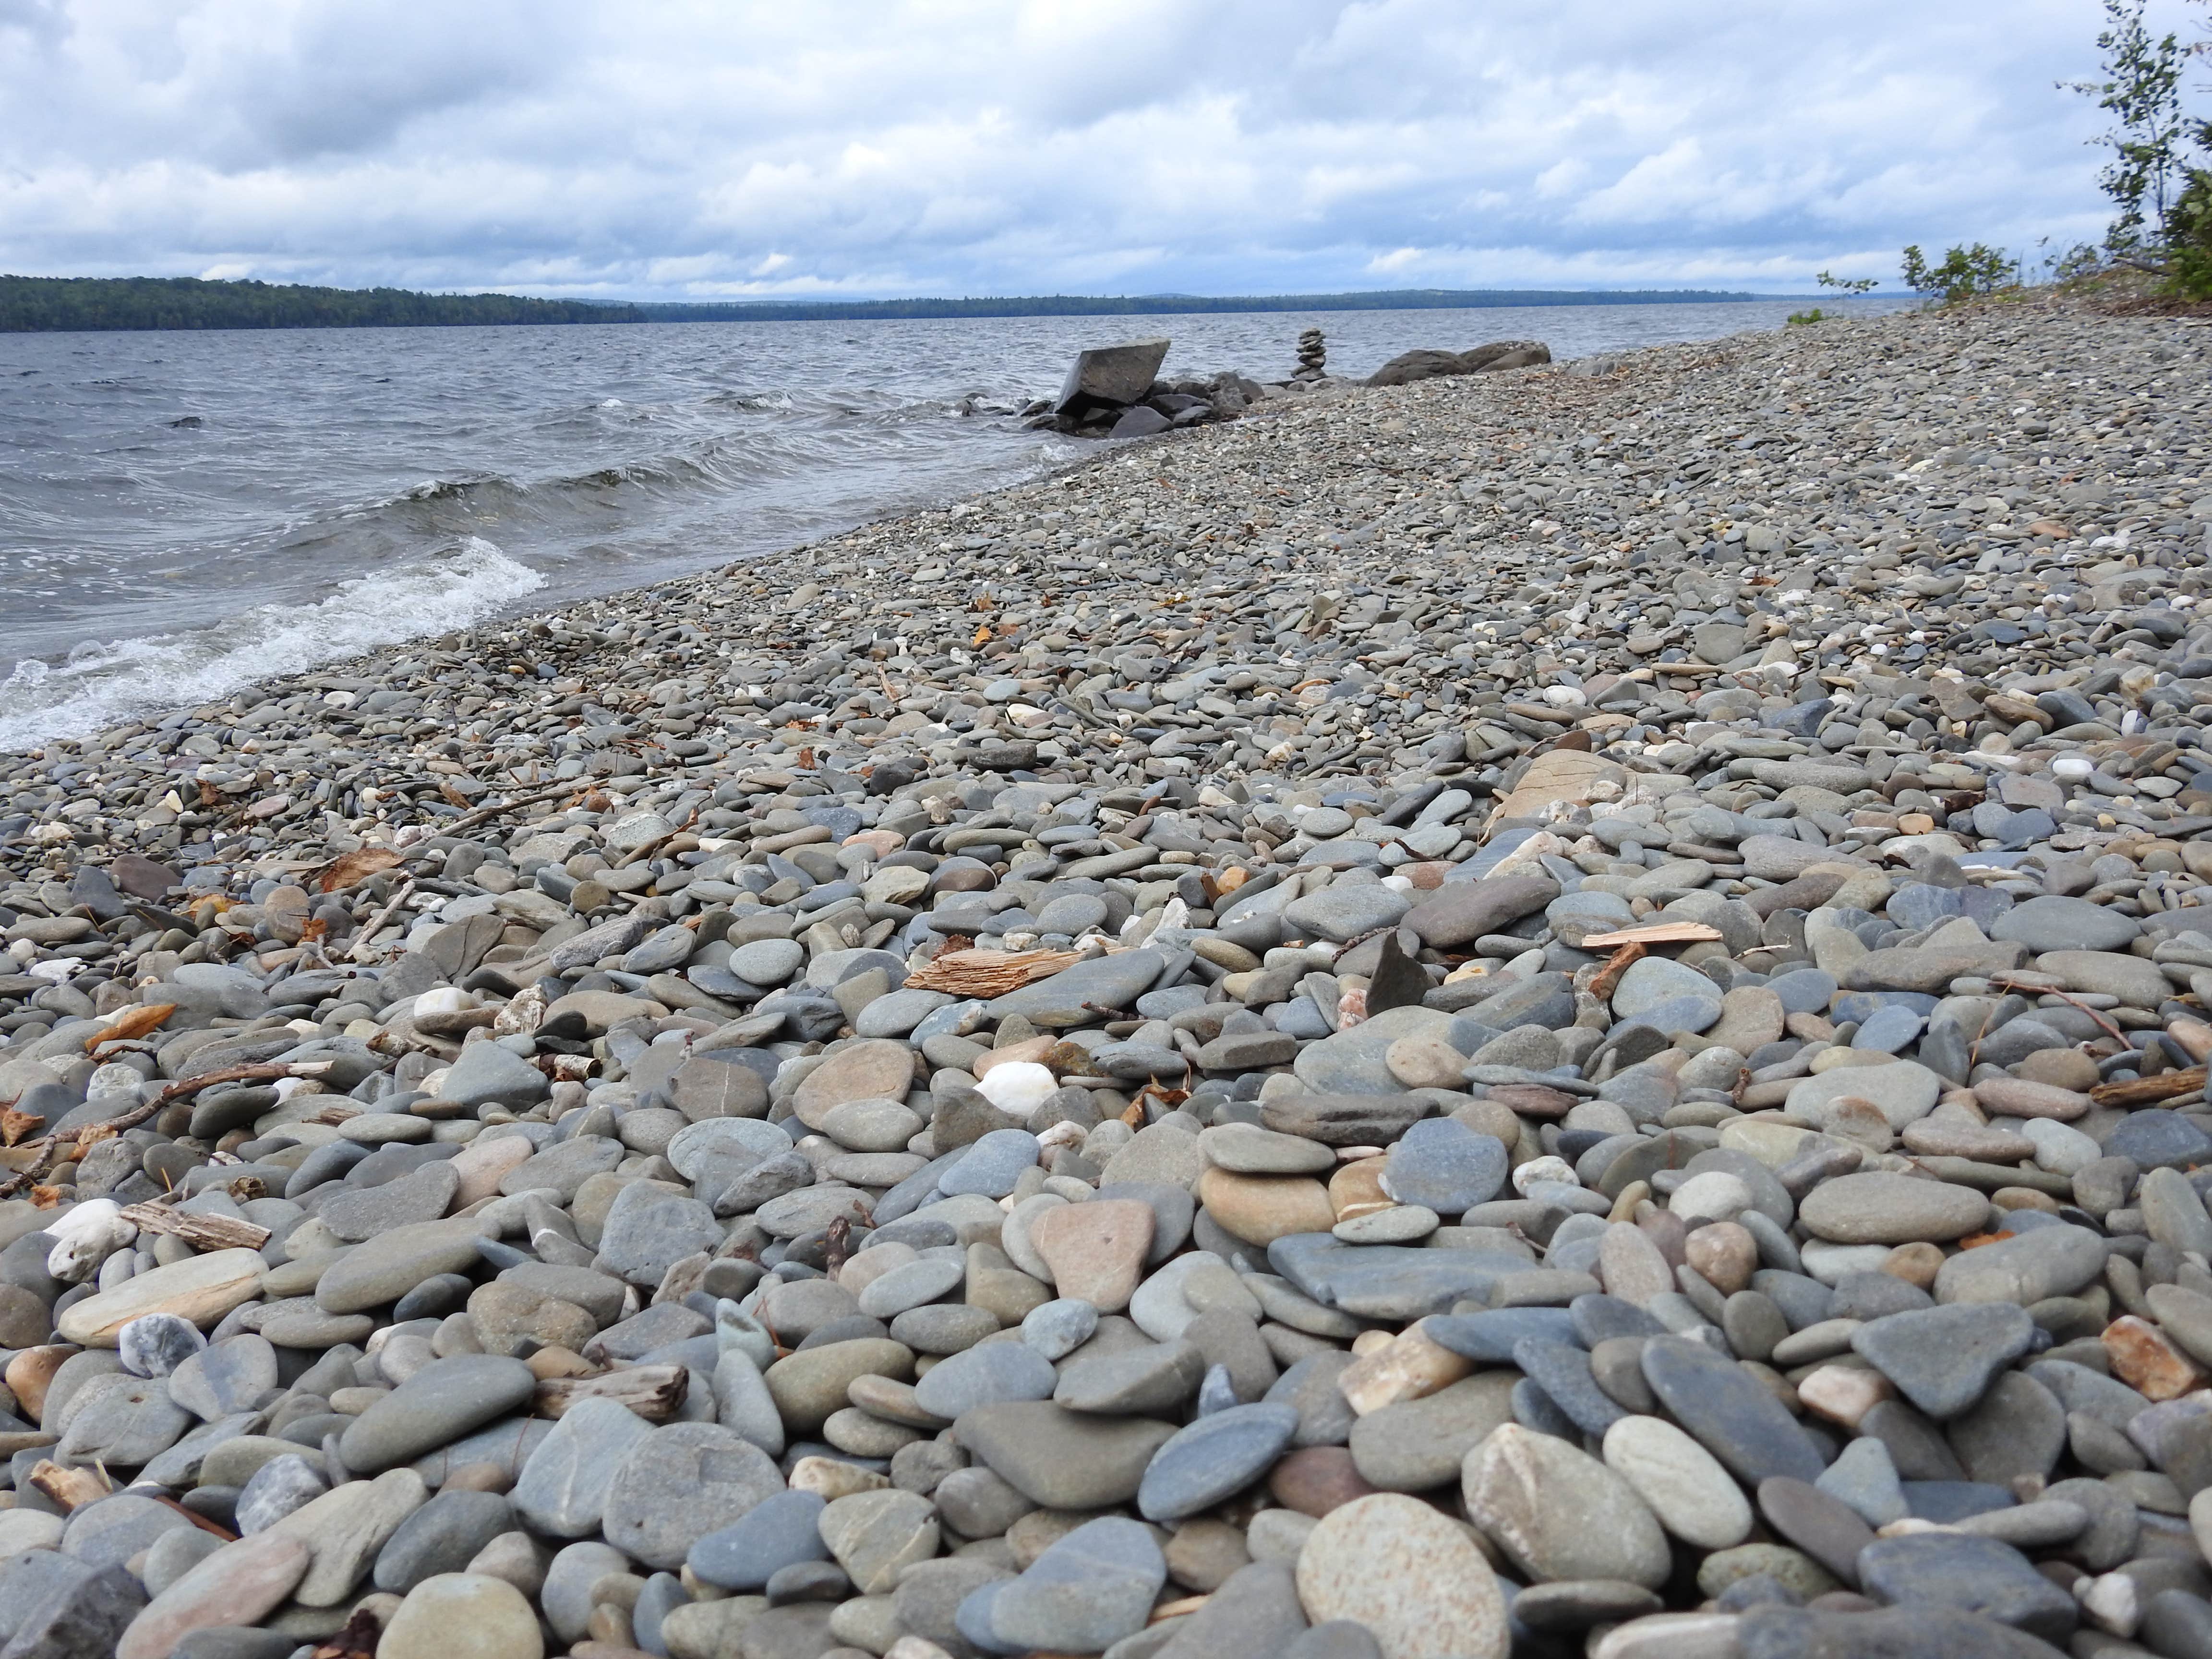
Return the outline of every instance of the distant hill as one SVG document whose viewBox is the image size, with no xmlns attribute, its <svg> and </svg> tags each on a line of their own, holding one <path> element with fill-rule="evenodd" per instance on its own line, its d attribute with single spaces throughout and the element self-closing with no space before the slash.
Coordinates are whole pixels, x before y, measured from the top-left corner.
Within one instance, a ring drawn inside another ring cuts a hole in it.
<svg viewBox="0 0 2212 1659">
<path fill-rule="evenodd" d="M 254 329 L 629 323 L 644 320 L 635 308 L 627 306 L 526 298 L 495 294 L 434 295 L 394 289 L 357 289 L 185 278 L 55 278 L 0 276 L 0 332 L 68 331 Z"/>
<path fill-rule="evenodd" d="M 753 322 L 1261 313 L 1736 302 L 1771 296 L 1711 290 L 1478 290 L 1401 289 L 1319 295 L 1208 297 L 1181 295 L 902 299 L 860 301 L 605 302 L 529 298 L 497 294 L 441 295 L 386 288 L 364 289 L 174 277 L 64 278 L 0 276 L 0 331 L 393 327 L 732 321 Z"/>
<path fill-rule="evenodd" d="M 1114 297 L 1066 295 L 953 299 L 929 298 L 862 301 L 640 302 L 634 307 L 649 320 L 662 322 L 726 320 L 773 321 L 1098 315 L 1164 315 L 1199 313 L 1421 309 L 1460 309 L 1524 307 L 1740 302 L 1765 297 L 1745 292 L 1662 289 L 1624 291 L 1393 289 L 1334 294 L 1209 297 L 1175 294 Z"/>
</svg>

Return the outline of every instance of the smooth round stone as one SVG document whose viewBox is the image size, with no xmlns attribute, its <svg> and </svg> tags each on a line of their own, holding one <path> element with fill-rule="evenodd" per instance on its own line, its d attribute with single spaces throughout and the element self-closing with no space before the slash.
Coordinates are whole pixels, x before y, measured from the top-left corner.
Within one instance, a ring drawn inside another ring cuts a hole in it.
<svg viewBox="0 0 2212 1659">
<path fill-rule="evenodd" d="M 616 1469 L 606 1493 L 602 1529 L 607 1540 L 647 1565 L 669 1571 L 680 1567 L 698 1540 L 738 1522 L 759 1504 L 784 1490 L 783 1478 L 770 1458 L 731 1426 L 703 1422 L 679 1422 L 659 1426 L 635 1441 Z"/>
<path fill-rule="evenodd" d="M 1208 1127 L 1199 1136 L 1199 1146 L 1212 1166 L 1237 1173 L 1260 1175 L 1304 1175 L 1334 1170 L 1337 1160 L 1332 1149 L 1297 1136 L 1279 1133 L 1252 1124 L 1233 1123 Z"/>
<path fill-rule="evenodd" d="M 430 1577 L 412 1589 L 392 1615 L 377 1645 L 378 1659 L 543 1659 L 544 1645 L 535 1611 L 522 1593 L 505 1579 L 481 1574 L 452 1573 Z"/>
<path fill-rule="evenodd" d="M 142 1378 L 166 1377 L 207 1346 L 206 1339 L 191 1322 L 173 1314 L 151 1314 L 126 1323 L 118 1333 L 118 1358 L 125 1372 Z"/>
<path fill-rule="evenodd" d="M 405 1113 L 363 1113 L 338 1125 L 341 1138 L 356 1144 L 376 1146 L 428 1141 L 435 1127 L 430 1119 Z"/>
<path fill-rule="evenodd" d="M 944 1359 L 915 1384 L 915 1401 L 919 1408 L 949 1422 L 977 1407 L 1004 1401 L 1046 1400 L 1051 1396 L 1058 1379 L 1050 1361 L 1026 1342 L 998 1341 L 980 1344 Z"/>
<path fill-rule="evenodd" d="M 779 939 L 757 939 L 737 947 L 725 964 L 729 971 L 750 984 L 763 987 L 783 986 L 805 964 L 805 948 L 795 941 Z"/>
<path fill-rule="evenodd" d="M 134 1275 L 119 1285 L 69 1306 L 58 1317 L 55 1329 L 61 1340 L 88 1347 L 114 1348 L 124 1327 L 148 1315 L 171 1314 L 201 1329 L 213 1328 L 228 1313 L 258 1295 L 260 1276 L 268 1266 L 258 1251 L 234 1248 L 200 1255 Z"/>
<path fill-rule="evenodd" d="M 1382 1178 L 1383 1189 L 1401 1204 L 1422 1206 L 1441 1215 L 1456 1215 L 1491 1200 L 1504 1184 L 1509 1162 L 1506 1146 L 1494 1136 L 1479 1133 L 1453 1118 L 1435 1118 L 1415 1122 L 1389 1150 Z"/>
<path fill-rule="evenodd" d="M 1138 1508 L 1146 1519 L 1162 1522 L 1196 1514 L 1239 1491 L 1265 1473 L 1288 1445 L 1299 1424 L 1297 1408 L 1286 1404 L 1266 1402 L 1218 1410 L 1182 1430 L 1163 1445 L 1147 1466 L 1138 1494 Z"/>
<path fill-rule="evenodd" d="M 289 1597 L 307 1571 L 314 1555 L 309 1542 L 301 1538 L 271 1531 L 240 1540 L 210 1554 L 159 1594 L 133 1621 L 116 1647 L 117 1659 L 169 1659 L 184 1639 L 197 1631 L 254 1625 Z"/>
<path fill-rule="evenodd" d="M 939 1303 L 913 1309 L 895 1317 L 890 1325 L 891 1339 L 921 1353 L 942 1356 L 957 1354 L 972 1347 L 1002 1328 L 998 1316 L 988 1309 L 964 1304 Z"/>
<path fill-rule="evenodd" d="M 284 1455 L 272 1459 L 257 1470 L 240 1493 L 235 1506 L 237 1529 L 241 1535 L 263 1531 L 331 1490 L 320 1470 L 300 1455 Z"/>
<path fill-rule="evenodd" d="M 697 1538 L 686 1556 L 691 1571 L 707 1583 L 732 1592 L 758 1593 L 778 1571 L 793 1564 L 829 1559 L 830 1551 L 818 1532 L 818 1521 L 827 1504 L 820 1493 L 794 1489 L 763 1499 L 737 1522 Z"/>
<path fill-rule="evenodd" d="M 1040 1151 L 1036 1137 L 1023 1129 L 991 1130 L 974 1142 L 961 1160 L 939 1179 L 939 1190 L 948 1197 L 975 1193 L 995 1200 L 1010 1194 L 1022 1173 L 1037 1164 Z"/>
<path fill-rule="evenodd" d="M 1839 988 L 1834 976 L 1817 968 L 1800 968 L 1771 978 L 1765 988 L 1779 1000 L 1785 1012 L 1818 1014 L 1826 1010 Z"/>
<path fill-rule="evenodd" d="M 1880 1170 L 1838 1176 L 1817 1185 L 1800 1206 L 1800 1220 L 1814 1237 L 1845 1245 L 1950 1241 L 1985 1228 L 1989 1215 L 1988 1199 L 1974 1188 Z"/>
<path fill-rule="evenodd" d="M 833 1498 L 817 1520 L 817 1530 L 836 1561 L 862 1595 L 883 1594 L 896 1587 L 902 1569 L 934 1555 L 941 1534 L 933 1504 L 919 1494 L 898 1489 L 876 1489 Z"/>
<path fill-rule="evenodd" d="M 349 1469 L 358 1474 L 374 1474 L 404 1463 L 453 1442 L 485 1424 L 523 1407 L 532 1398 L 538 1378 L 520 1359 L 478 1353 L 434 1360 L 353 1419 L 340 1438 L 340 1455 Z"/>
<path fill-rule="evenodd" d="M 900 989 L 878 998 L 867 1004 L 854 1021 L 855 1035 L 866 1038 L 906 1037 L 931 1014 L 952 1004 L 956 1000 L 947 994 L 923 989 Z"/>
<path fill-rule="evenodd" d="M 1996 1373 L 2029 1351 L 2036 1328 L 2026 1308 L 2006 1302 L 1990 1302 L 1901 1311 L 1865 1322 L 1850 1336 L 1850 1348 L 1896 1385 L 1924 1413 L 1939 1419 L 1954 1417 L 1979 1401 Z"/>
<path fill-rule="evenodd" d="M 570 1407 L 529 1456 L 514 1484 L 512 1499 L 518 1516 L 532 1532 L 556 1538 L 582 1538 L 600 1529 L 613 1477 L 634 1448 L 653 1431 L 641 1419 L 613 1400 L 588 1396 Z"/>
<path fill-rule="evenodd" d="M 922 1117 L 898 1102 L 889 1100 L 862 1100 L 843 1103 L 819 1115 L 819 1130 L 843 1146 L 857 1152 L 901 1153 L 924 1126 Z"/>
<path fill-rule="evenodd" d="M 1418 1498 L 1384 1492 L 1340 1505 L 1313 1527 L 1297 1554 L 1296 1583 L 1299 1601 L 1316 1628 L 1344 1620 L 1365 1628 L 1385 1659 L 1445 1659 L 1451 1655 L 1502 1659 L 1510 1644 L 1504 1596 L 1482 1552 L 1460 1526 Z"/>
<path fill-rule="evenodd" d="M 1655 1416 L 1634 1415 L 1623 1417 L 1604 1433 L 1603 1461 L 1633 1488 L 1668 1533 L 1700 1549 L 1717 1550 L 1739 1544 L 1749 1534 L 1754 1516 L 1741 1488 L 1709 1452 L 1674 1425 Z"/>
<path fill-rule="evenodd" d="M 992 1636 L 1010 1650 L 1097 1653 L 1142 1629 L 1167 1577 L 1166 1564 L 1150 1529 L 1125 1517 L 1106 1516 L 1087 1522 L 1054 1542 L 1013 1583 L 997 1585 L 988 1601 L 988 1621 Z"/>
<path fill-rule="evenodd" d="M 1437 1212 L 1418 1204 L 1400 1204 L 1337 1223 L 1332 1231 L 1336 1238 L 1351 1244 L 1409 1243 L 1431 1236 L 1442 1223 Z"/>
<path fill-rule="evenodd" d="M 373 1580 L 378 1589 L 403 1595 L 433 1577 L 463 1571 L 494 1540 L 514 1530 L 516 1524 L 510 1503 L 501 1493 L 465 1489 L 448 1485 L 404 1520 L 377 1555 Z"/>
<path fill-rule="evenodd" d="M 1610 1002 L 1616 1020 L 1644 1018 L 1663 1005 L 1688 1000 L 1712 1004 L 1717 1019 L 1723 994 L 1719 986 L 1697 969 L 1662 956 L 1646 956 L 1632 963 L 1621 976 Z"/>
<path fill-rule="evenodd" d="M 604 1268 L 643 1290 L 659 1286 L 675 1262 L 697 1254 L 712 1252 L 724 1239 L 724 1229 L 708 1204 L 649 1182 L 636 1182 L 622 1188 L 605 1217 L 598 1257 Z"/>
<path fill-rule="evenodd" d="M 712 1179 L 709 1171 L 727 1169 L 726 1182 L 756 1164 L 792 1150 L 793 1136 L 783 1127 L 757 1118 L 718 1116 L 703 1118 L 676 1133 L 663 1154 L 675 1169 L 688 1180 Z"/>
<path fill-rule="evenodd" d="M 560 1640 L 573 1643 L 585 1635 L 594 1601 L 592 1589 L 610 1573 L 628 1572 L 631 1565 L 620 1551 L 597 1540 L 585 1540 L 560 1548 L 544 1569 L 544 1583 L 537 1596 L 546 1623 Z M 524 1558 L 533 1570 L 544 1558 L 533 1549 Z"/>
<path fill-rule="evenodd" d="M 1792 1116 L 1826 1127 L 1836 1119 L 1844 1102 L 1855 1099 L 1871 1103 L 1894 1132 L 1929 1114 L 1946 1085 L 1939 1074 L 1911 1060 L 1897 1060 L 1884 1064 L 1836 1067 L 1793 1084 L 1785 1101 L 1785 1108 Z"/>
<path fill-rule="evenodd" d="M 1038 1305 L 1024 1316 L 1020 1328 L 1024 1341 L 1053 1362 L 1063 1358 L 1090 1339 L 1097 1328 L 1101 1310 L 1087 1301 L 1064 1297 Z"/>
<path fill-rule="evenodd" d="M 1816 1481 L 1825 1464 L 1820 1452 L 1789 1412 L 1766 1387 L 1740 1364 L 1685 1338 L 1666 1335 L 1650 1338 L 1642 1352 L 1642 1366 L 1646 1382 L 1675 1420 L 1740 1480 L 1757 1481 L 1778 1474 Z"/>
<path fill-rule="evenodd" d="M 316 1284 L 315 1299 L 325 1312 L 337 1314 L 362 1312 L 392 1304 L 426 1279 L 440 1274 L 468 1271 L 482 1265 L 477 1247 L 480 1224 L 474 1219 L 455 1218 L 419 1223 L 395 1228 L 356 1247 L 331 1264 Z M 258 1263 L 258 1254 L 245 1252 Z"/>
<path fill-rule="evenodd" d="M 907 1310 L 936 1301 L 958 1285 L 965 1276 L 964 1263 L 960 1260 L 922 1259 L 897 1267 L 877 1278 L 859 1293 L 858 1311 L 874 1318 L 888 1320 Z"/>
<path fill-rule="evenodd" d="M 61 1551 L 97 1569 L 122 1565 L 168 1531 L 191 1524 L 179 1511 L 135 1493 L 121 1492 L 73 1510 L 65 1522 Z"/>
<path fill-rule="evenodd" d="M 1500 1428 L 1468 1458 L 1462 1481 L 1468 1515 L 1534 1579 L 1616 1579 L 1655 1589 L 1665 1582 L 1672 1565 L 1665 1534 L 1631 1483 L 1613 1469 L 1559 1438 L 1512 1424 Z"/>
</svg>

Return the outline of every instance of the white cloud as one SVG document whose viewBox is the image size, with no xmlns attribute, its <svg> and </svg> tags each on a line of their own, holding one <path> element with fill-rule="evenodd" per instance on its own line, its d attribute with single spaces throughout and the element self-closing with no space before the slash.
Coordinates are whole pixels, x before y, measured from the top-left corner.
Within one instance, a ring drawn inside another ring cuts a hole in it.
<svg viewBox="0 0 2212 1659">
<path fill-rule="evenodd" d="M 1866 0 L 1853 9 L 1808 0 L 0 0 L 0 270 L 51 273 L 168 272 L 675 297 L 731 294 L 1299 291 L 1383 283 L 1805 285 L 1822 265 L 1880 270 L 1902 243 L 2093 238 L 2106 216 L 2094 186 L 2095 112 L 2051 83 L 2091 70 L 2097 16 L 2087 0 Z"/>
</svg>

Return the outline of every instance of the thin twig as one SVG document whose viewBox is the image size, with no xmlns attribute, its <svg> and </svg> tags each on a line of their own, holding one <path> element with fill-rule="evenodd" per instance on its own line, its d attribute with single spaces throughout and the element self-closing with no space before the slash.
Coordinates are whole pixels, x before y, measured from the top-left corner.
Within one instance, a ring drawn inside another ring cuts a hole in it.
<svg viewBox="0 0 2212 1659">
<path fill-rule="evenodd" d="M 349 951 L 348 959 L 357 963 L 366 960 L 365 954 L 374 937 L 388 922 L 416 887 L 416 877 L 410 876 L 404 878 L 389 902 L 362 931 L 360 937 Z"/>
</svg>

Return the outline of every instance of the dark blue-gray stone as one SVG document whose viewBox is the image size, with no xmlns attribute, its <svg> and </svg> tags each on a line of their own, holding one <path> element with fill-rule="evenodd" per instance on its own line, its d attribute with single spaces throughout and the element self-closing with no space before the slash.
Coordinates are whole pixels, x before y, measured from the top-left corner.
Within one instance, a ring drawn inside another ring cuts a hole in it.
<svg viewBox="0 0 2212 1659">
<path fill-rule="evenodd" d="M 1413 1123 L 1389 1151 L 1382 1178 L 1385 1189 L 1401 1203 L 1424 1206 L 1441 1215 L 1457 1215 L 1494 1197 L 1505 1181 L 1509 1164 L 1508 1151 L 1498 1138 L 1479 1133 L 1451 1118 L 1432 1118 Z"/>
<path fill-rule="evenodd" d="M 1162 1444 L 1147 1465 L 1137 1496 L 1138 1507 L 1146 1519 L 1163 1522 L 1194 1515 L 1234 1494 L 1261 1476 L 1288 1446 L 1299 1422 L 1296 1408 L 1285 1403 L 1260 1403 L 1231 1408 L 1201 1418 Z"/>
<path fill-rule="evenodd" d="M 1996 1372 L 2029 1350 L 2037 1328 L 2025 1308 L 2008 1303 L 1956 1304 L 1889 1314 L 1865 1323 L 1851 1336 L 1851 1349 L 1895 1384 L 1912 1403 L 1929 1417 L 1941 1420 L 1966 1411 L 1980 1399 Z"/>
<path fill-rule="evenodd" d="M 1884 908 L 1890 920 L 1909 931 L 1928 927 L 1935 922 L 1960 915 L 1960 902 L 1958 891 L 1913 882 L 1894 890 Z"/>
<path fill-rule="evenodd" d="M 511 1504 L 504 1495 L 483 1491 L 441 1491 L 403 1522 L 377 1555 L 373 1578 L 377 1589 L 404 1595 L 432 1576 L 461 1571 L 493 1538 L 518 1528 Z"/>
<path fill-rule="evenodd" d="M 1577 1326 L 1569 1309 L 1531 1307 L 1501 1309 L 1466 1315 L 1443 1315 L 1432 1318 L 1423 1327 L 1425 1334 L 1439 1346 L 1479 1363 L 1501 1364 L 1512 1363 L 1516 1345 L 1528 1340 L 1566 1343 L 1578 1340 Z"/>
<path fill-rule="evenodd" d="M 792 1564 L 829 1559 L 830 1551 L 819 1534 L 818 1519 L 827 1503 L 817 1492 L 789 1490 L 763 1500 L 732 1525 L 701 1537 L 691 1547 L 686 1561 L 692 1571 L 707 1583 L 728 1590 L 750 1593 L 760 1592 L 776 1571 Z"/>
<path fill-rule="evenodd" d="M 1623 1298 L 1598 1291 L 1575 1297 L 1568 1310 L 1575 1339 L 1586 1347 L 1594 1348 L 1600 1341 L 1623 1337 L 1644 1337 L 1664 1334 L 1667 1328 L 1648 1311 Z"/>
<path fill-rule="evenodd" d="M 1554 1406 L 1585 1433 L 1601 1436 L 1612 1425 L 1629 1414 L 1606 1395 L 1596 1384 L 1589 1352 L 1578 1346 L 1536 1339 L 1524 1339 L 1515 1345 L 1513 1358 L 1527 1379 L 1540 1388 Z"/>
<path fill-rule="evenodd" d="M 1316 1301 L 1366 1318 L 1408 1320 L 1443 1311 L 1462 1297 L 1485 1299 L 1499 1278 L 1528 1269 L 1524 1257 L 1502 1251 L 1382 1246 L 1349 1247 L 1326 1233 L 1279 1238 L 1268 1247 L 1268 1259 L 1274 1270 Z"/>
<path fill-rule="evenodd" d="M 2162 1167 L 2180 1167 L 2212 1161 L 2212 1138 L 2178 1112 L 2155 1108 L 2130 1112 L 2112 1131 L 2104 1145 L 2106 1156 L 2130 1158 L 2142 1170 Z"/>
<path fill-rule="evenodd" d="M 1741 1366 L 1697 1342 L 1671 1335 L 1647 1340 L 1640 1360 L 1646 1382 L 1680 1425 L 1741 1480 L 1751 1485 L 1776 1475 L 1815 1482 L 1826 1466 L 1812 1441 L 1776 1396 Z"/>
<path fill-rule="evenodd" d="M 1838 988 L 1834 976 L 1819 969 L 1807 968 L 1790 970 L 1770 979 L 1765 987 L 1779 998 L 1786 1012 L 1820 1013 L 1826 1009 Z"/>
<path fill-rule="evenodd" d="M 1924 1017 L 1911 1009 L 1893 1006 L 1878 1010 L 1860 1026 L 1850 1046 L 1856 1049 L 1894 1054 L 1901 1053 L 1918 1037 L 1926 1023 Z"/>
<path fill-rule="evenodd" d="M 340 1455 L 349 1470 L 357 1475 L 372 1475 L 430 1453 L 531 1401 L 538 1380 L 521 1360 L 498 1356 L 470 1353 L 434 1360 L 351 1420 L 340 1441 Z"/>
<path fill-rule="evenodd" d="M 2071 1595 L 2039 1572 L 2017 1549 L 1995 1540 L 1963 1534 L 1922 1534 L 1875 1540 L 1859 1553 L 1859 1566 L 1863 1591 L 1875 1599 L 1893 1605 L 1946 1607 L 1977 1613 L 2063 1645 L 2075 1626 L 2076 1606 Z"/>
<path fill-rule="evenodd" d="M 1903 1481 L 1899 1487 L 1911 1517 L 1941 1524 L 1960 1522 L 1974 1516 L 2014 1507 L 2018 1500 L 2007 1487 L 1965 1480 L 1930 1480 Z"/>
</svg>

